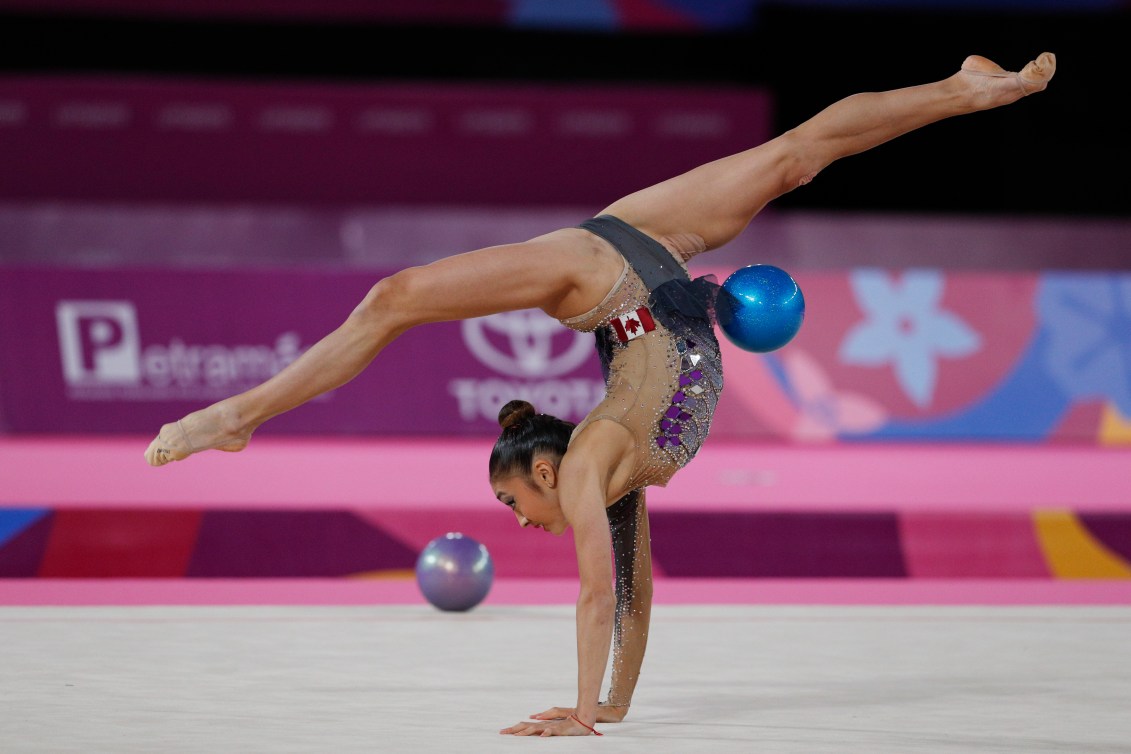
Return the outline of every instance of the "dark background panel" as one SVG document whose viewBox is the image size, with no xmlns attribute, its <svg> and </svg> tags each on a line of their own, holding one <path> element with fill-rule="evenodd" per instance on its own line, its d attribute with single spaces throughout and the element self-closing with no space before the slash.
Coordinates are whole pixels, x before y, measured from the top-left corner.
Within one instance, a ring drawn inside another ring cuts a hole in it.
<svg viewBox="0 0 1131 754">
<path fill-rule="evenodd" d="M 775 95 L 777 132 L 788 128 L 838 98 L 860 90 L 880 90 L 942 78 L 953 72 L 968 53 L 982 53 L 1014 70 L 1044 49 L 1057 53 L 1060 67 L 1050 91 L 1011 107 L 944 122 L 894 141 L 860 160 L 846 160 L 831 167 L 809 187 L 778 200 L 777 208 L 861 211 L 924 211 L 1127 217 L 1131 206 L 1121 186 L 1129 161 L 1117 74 L 1128 29 L 1129 13 L 1044 13 L 953 11 L 868 11 L 768 6 L 747 27 L 722 33 L 552 32 L 499 27 L 407 24 L 280 22 L 0 13 L 0 74 L 110 74 L 293 82 L 466 81 L 745 85 L 768 87 Z"/>
</svg>

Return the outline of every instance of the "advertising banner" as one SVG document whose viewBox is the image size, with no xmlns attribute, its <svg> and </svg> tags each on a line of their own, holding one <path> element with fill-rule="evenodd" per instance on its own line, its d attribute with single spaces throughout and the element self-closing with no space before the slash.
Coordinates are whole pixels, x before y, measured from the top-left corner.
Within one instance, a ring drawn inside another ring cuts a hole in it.
<svg viewBox="0 0 1131 754">
<path fill-rule="evenodd" d="M 712 432 L 717 437 L 815 442 L 838 440 L 929 441 L 933 440 L 1118 443 L 1131 442 L 1131 375 L 1125 355 L 1131 347 L 1131 274 L 1098 272 L 980 273 L 862 268 L 845 271 L 795 273 L 807 302 L 804 324 L 794 340 L 774 352 L 758 354 L 739 349 L 722 336 L 725 384 Z M 249 388 L 281 370 L 344 320 L 383 272 L 292 269 L 203 271 L 133 268 L 91 270 L 0 267 L 0 390 L 5 430 L 17 433 L 148 433 L 194 409 Z M 539 410 L 578 422 L 604 394 L 592 336 L 571 331 L 537 310 L 417 327 L 393 343 L 354 381 L 264 425 L 275 433 L 494 436 L 498 408 L 515 396 L 531 400 Z M 696 270 L 723 280 L 732 269 Z"/>
<path fill-rule="evenodd" d="M 183 414 L 256 385 L 282 369 L 343 321 L 382 273 L 289 271 L 203 272 L 134 269 L 102 270 L 9 269 L 0 271 L 0 378 L 6 429 L 16 432 L 148 432 Z M 604 393 L 591 336 L 572 332 L 540 312 L 530 311 L 428 326 L 408 333 L 379 355 L 377 362 L 346 386 L 270 422 L 270 430 L 291 433 L 483 434 L 497 431 L 497 410 L 510 397 L 527 397 L 543 410 L 577 422 Z"/>
</svg>

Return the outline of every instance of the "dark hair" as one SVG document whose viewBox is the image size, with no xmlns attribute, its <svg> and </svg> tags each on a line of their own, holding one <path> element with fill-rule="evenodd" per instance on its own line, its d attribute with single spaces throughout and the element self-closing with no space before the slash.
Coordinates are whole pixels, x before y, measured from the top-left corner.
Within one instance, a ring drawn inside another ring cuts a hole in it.
<svg viewBox="0 0 1131 754">
<path fill-rule="evenodd" d="M 549 456 L 556 465 L 566 451 L 575 424 L 550 415 L 537 413 L 532 403 L 522 400 L 512 400 L 503 406 L 497 418 L 503 430 L 491 453 L 489 463 L 489 477 L 492 481 L 504 476 L 529 475 L 534 459 L 539 455 Z"/>
</svg>

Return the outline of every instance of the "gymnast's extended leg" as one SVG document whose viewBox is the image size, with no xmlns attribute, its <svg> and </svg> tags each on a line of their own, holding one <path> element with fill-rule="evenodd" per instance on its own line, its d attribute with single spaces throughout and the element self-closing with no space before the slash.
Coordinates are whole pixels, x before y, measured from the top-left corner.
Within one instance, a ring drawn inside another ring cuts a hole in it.
<svg viewBox="0 0 1131 754">
<path fill-rule="evenodd" d="M 704 164 L 685 173 L 624 197 L 603 210 L 657 238 L 691 235 L 702 250 L 716 249 L 736 237 L 768 202 L 810 181 L 818 172 L 840 158 L 860 153 L 941 119 L 1000 107 L 1045 89 L 1057 66 L 1054 54 L 1043 53 L 1017 73 L 1010 73 L 986 58 L 976 55 L 968 56 L 957 73 L 936 82 L 887 91 L 857 93 L 833 103 L 802 124 L 757 147 Z"/>
<path fill-rule="evenodd" d="M 460 254 L 427 265 L 405 269 L 378 282 L 339 327 L 311 347 L 302 356 L 262 384 L 164 425 L 144 453 L 148 463 L 157 467 L 207 449 L 234 451 L 243 450 L 255 429 L 274 416 L 294 408 L 353 379 L 397 336 L 414 326 L 425 323 L 477 317 L 504 311 L 534 308 L 583 311 L 577 301 L 601 296 L 611 283 L 594 278 L 589 269 L 588 248 L 575 242 L 588 234 L 576 229 L 574 235 L 560 231 L 522 243 L 503 245 Z"/>
</svg>

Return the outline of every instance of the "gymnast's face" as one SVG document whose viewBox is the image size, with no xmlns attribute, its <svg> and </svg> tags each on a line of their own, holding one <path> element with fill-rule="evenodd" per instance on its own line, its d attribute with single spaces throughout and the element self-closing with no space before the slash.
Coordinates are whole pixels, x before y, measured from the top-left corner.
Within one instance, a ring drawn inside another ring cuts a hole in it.
<svg viewBox="0 0 1131 754">
<path fill-rule="evenodd" d="M 495 480 L 493 486 L 497 498 L 512 509 L 520 526 L 537 528 L 560 536 L 569 526 L 561 510 L 558 496 L 556 470 L 553 465 L 543 459 L 535 459 L 533 472 L 530 476 L 520 475 L 505 477 Z"/>
</svg>

